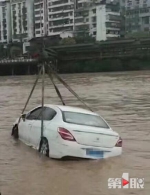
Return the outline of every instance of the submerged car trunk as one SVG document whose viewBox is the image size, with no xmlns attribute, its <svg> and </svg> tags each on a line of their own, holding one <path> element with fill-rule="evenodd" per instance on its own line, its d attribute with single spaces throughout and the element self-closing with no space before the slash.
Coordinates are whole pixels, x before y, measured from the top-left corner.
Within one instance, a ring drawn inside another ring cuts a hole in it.
<svg viewBox="0 0 150 195">
<path fill-rule="evenodd" d="M 84 126 L 78 125 L 73 125 L 72 128 L 70 124 L 69 126 L 71 127 L 68 130 L 70 131 L 78 143 L 84 145 L 91 146 L 102 147 L 111 148 L 115 146 L 119 138 L 119 137 L 118 133 L 115 132 L 110 129 L 99 128 L 95 127 Z"/>
</svg>

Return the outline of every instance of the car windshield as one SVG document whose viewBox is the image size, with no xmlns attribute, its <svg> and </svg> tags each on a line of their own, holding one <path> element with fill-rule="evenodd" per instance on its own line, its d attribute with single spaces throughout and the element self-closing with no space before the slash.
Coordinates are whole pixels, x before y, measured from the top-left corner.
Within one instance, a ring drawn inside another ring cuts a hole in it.
<svg viewBox="0 0 150 195">
<path fill-rule="evenodd" d="M 78 113 L 74 112 L 64 111 L 63 114 L 63 118 L 64 122 L 80 125 L 92 126 L 94 127 L 109 128 L 109 127 L 106 123 L 100 116 L 96 115 L 86 114 L 82 113 Z"/>
</svg>

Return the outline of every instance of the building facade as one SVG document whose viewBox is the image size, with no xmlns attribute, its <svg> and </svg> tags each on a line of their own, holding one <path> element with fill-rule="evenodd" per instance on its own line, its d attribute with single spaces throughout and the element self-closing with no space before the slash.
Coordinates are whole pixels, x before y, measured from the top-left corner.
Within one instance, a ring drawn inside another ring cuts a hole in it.
<svg viewBox="0 0 150 195">
<path fill-rule="evenodd" d="M 47 0 L 43 1 L 45 0 L 34 0 L 34 19 L 35 33 L 35 37 L 41 37 L 45 35 L 47 35 L 48 31 L 47 27 L 48 23 L 48 15 L 46 15 L 48 9 L 47 7 L 48 3 Z M 45 5 L 46 3 L 46 7 Z"/>
<path fill-rule="evenodd" d="M 104 40 L 120 36 L 120 14 L 118 4 L 118 0 L 110 1 L 112 0 L 105 0 L 105 2 L 101 2 L 104 0 L 40 0 L 0 0 L 0 41 L 9 43 L 10 41 L 17 42 L 27 42 L 34 37 L 52 36 L 59 35 L 64 38 L 70 36 L 74 36 L 75 34 L 83 31 L 92 36 L 96 38 L 97 41 Z"/>
<path fill-rule="evenodd" d="M 0 42 L 2 43 L 6 43 L 11 41 L 11 18 L 10 9 L 10 5 L 9 1 L 0 0 Z"/>
<path fill-rule="evenodd" d="M 90 36 L 94 37 L 98 41 L 110 39 L 117 37 L 120 37 L 120 22 L 121 24 L 120 17 L 120 8 L 119 3 L 114 1 L 115 2 L 108 1 L 104 3 L 100 1 L 96 1 L 96 3 L 90 3 L 90 0 L 87 4 L 85 0 L 79 0 L 78 3 L 78 8 L 75 13 L 75 32 L 77 33 L 81 31 L 87 31 Z"/>
<path fill-rule="evenodd" d="M 55 35 L 60 34 L 64 32 L 73 32 L 74 28 L 74 0 L 61 0 L 57 1 L 55 0 L 51 0 L 49 3 L 48 11 L 49 19 L 48 18 L 49 26 L 49 35 Z"/>
<path fill-rule="evenodd" d="M 16 41 L 21 42 L 27 41 L 32 38 L 34 37 L 34 28 L 33 15 L 34 17 L 33 5 L 34 1 L 32 0 L 12 0 L 10 1 L 11 5 L 11 16 L 12 34 L 12 41 Z"/>
<path fill-rule="evenodd" d="M 106 5 L 101 5 L 96 7 L 96 40 L 98 41 L 111 39 L 115 38 L 120 37 L 120 15 L 119 10 L 115 9 L 113 11 L 114 6 L 110 7 Z"/>
<path fill-rule="evenodd" d="M 64 32 L 73 32 L 74 22 L 74 0 L 35 0 L 34 3 L 35 23 L 35 37 L 41 37 L 44 35 L 52 36 L 55 35 L 59 35 Z"/>
<path fill-rule="evenodd" d="M 34 37 L 34 12 L 33 10 L 34 0 L 8 0 L 10 1 L 1 0 L 0 3 L 0 40 L 2 43 L 17 42 L 22 42 L 27 41 Z"/>
<path fill-rule="evenodd" d="M 126 33 L 144 32 L 149 32 L 150 30 L 150 0 L 126 0 L 125 3 L 125 27 Z"/>
</svg>

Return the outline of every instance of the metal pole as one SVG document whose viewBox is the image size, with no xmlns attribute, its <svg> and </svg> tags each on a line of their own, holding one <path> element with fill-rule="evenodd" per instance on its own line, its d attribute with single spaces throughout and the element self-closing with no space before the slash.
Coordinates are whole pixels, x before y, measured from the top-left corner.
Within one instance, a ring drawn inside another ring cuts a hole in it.
<svg viewBox="0 0 150 195">
<path fill-rule="evenodd" d="M 41 139 L 43 137 L 44 125 L 44 119 L 43 115 L 44 111 L 44 90 L 45 76 L 45 64 L 43 64 L 42 69 L 42 113 L 41 126 Z"/>
<path fill-rule="evenodd" d="M 28 65 L 28 73 L 26 74 L 30 75 L 30 65 Z"/>
<path fill-rule="evenodd" d="M 28 98 L 23 109 L 21 114 L 23 114 L 27 106 L 32 95 L 37 83 L 39 78 L 41 74 L 42 69 L 40 69 L 39 74 L 38 74 L 33 86 L 30 93 Z M 21 115 L 18 121 L 18 125 L 20 123 Z"/>
<path fill-rule="evenodd" d="M 12 75 L 14 75 L 14 66 L 12 64 Z"/>
<path fill-rule="evenodd" d="M 39 74 L 38 74 L 33 86 L 28 98 L 24 107 L 22 111 L 22 115 L 23 114 L 25 110 L 30 99 L 35 88 L 39 78 L 41 74 L 41 72 L 42 68 L 39 72 Z"/>
</svg>

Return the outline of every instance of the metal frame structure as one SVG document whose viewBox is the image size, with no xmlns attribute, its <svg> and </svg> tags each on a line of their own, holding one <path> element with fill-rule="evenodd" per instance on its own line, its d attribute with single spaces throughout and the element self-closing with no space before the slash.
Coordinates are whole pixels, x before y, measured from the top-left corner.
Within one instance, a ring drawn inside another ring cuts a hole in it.
<svg viewBox="0 0 150 195">
<path fill-rule="evenodd" d="M 23 115 L 26 108 L 33 93 L 38 81 L 41 75 L 42 77 L 42 92 L 41 99 L 42 111 L 41 128 L 41 138 L 43 138 L 44 126 L 43 114 L 44 108 L 44 99 L 45 81 L 45 74 L 47 73 L 55 89 L 57 94 L 61 101 L 63 105 L 66 105 L 60 92 L 54 81 L 53 76 L 55 76 L 59 82 L 61 82 L 64 86 L 65 87 L 74 95 L 77 99 L 78 100 L 88 109 L 93 112 L 92 110 L 74 91 L 57 73 L 57 72 L 52 69 L 51 64 L 52 63 L 46 62 L 45 62 L 40 65 L 41 66 L 38 74 L 32 88 L 27 100 L 23 109 L 22 112 L 21 116 Z M 18 123 L 18 125 L 21 119 L 21 117 L 20 116 Z"/>
<path fill-rule="evenodd" d="M 42 77 L 42 91 L 41 100 L 42 110 L 41 129 L 41 139 L 43 138 L 44 126 L 44 120 L 43 116 L 44 106 L 44 100 L 45 82 L 45 74 L 47 73 L 55 89 L 57 94 L 61 101 L 64 106 L 65 104 L 65 103 L 59 90 L 54 81 L 53 76 L 55 76 L 59 82 L 61 82 L 77 99 L 78 100 L 88 109 L 93 112 L 92 110 L 74 91 L 57 73 L 52 67 L 53 64 L 51 63 L 53 62 L 57 64 L 57 52 L 54 50 L 50 48 L 46 48 L 45 46 L 44 39 L 47 35 L 47 24 L 45 20 L 46 25 L 44 27 L 45 33 L 43 39 L 43 49 L 40 61 L 41 61 L 40 68 L 39 72 L 34 83 L 28 98 L 22 111 L 22 112 L 21 116 L 23 115 L 26 108 L 33 93 L 38 81 L 41 75 Z M 48 1 L 45 1 L 44 4 L 44 13 L 45 19 L 47 15 L 46 8 L 46 2 Z M 18 123 L 18 125 L 21 119 L 21 118 L 20 116 Z"/>
</svg>

